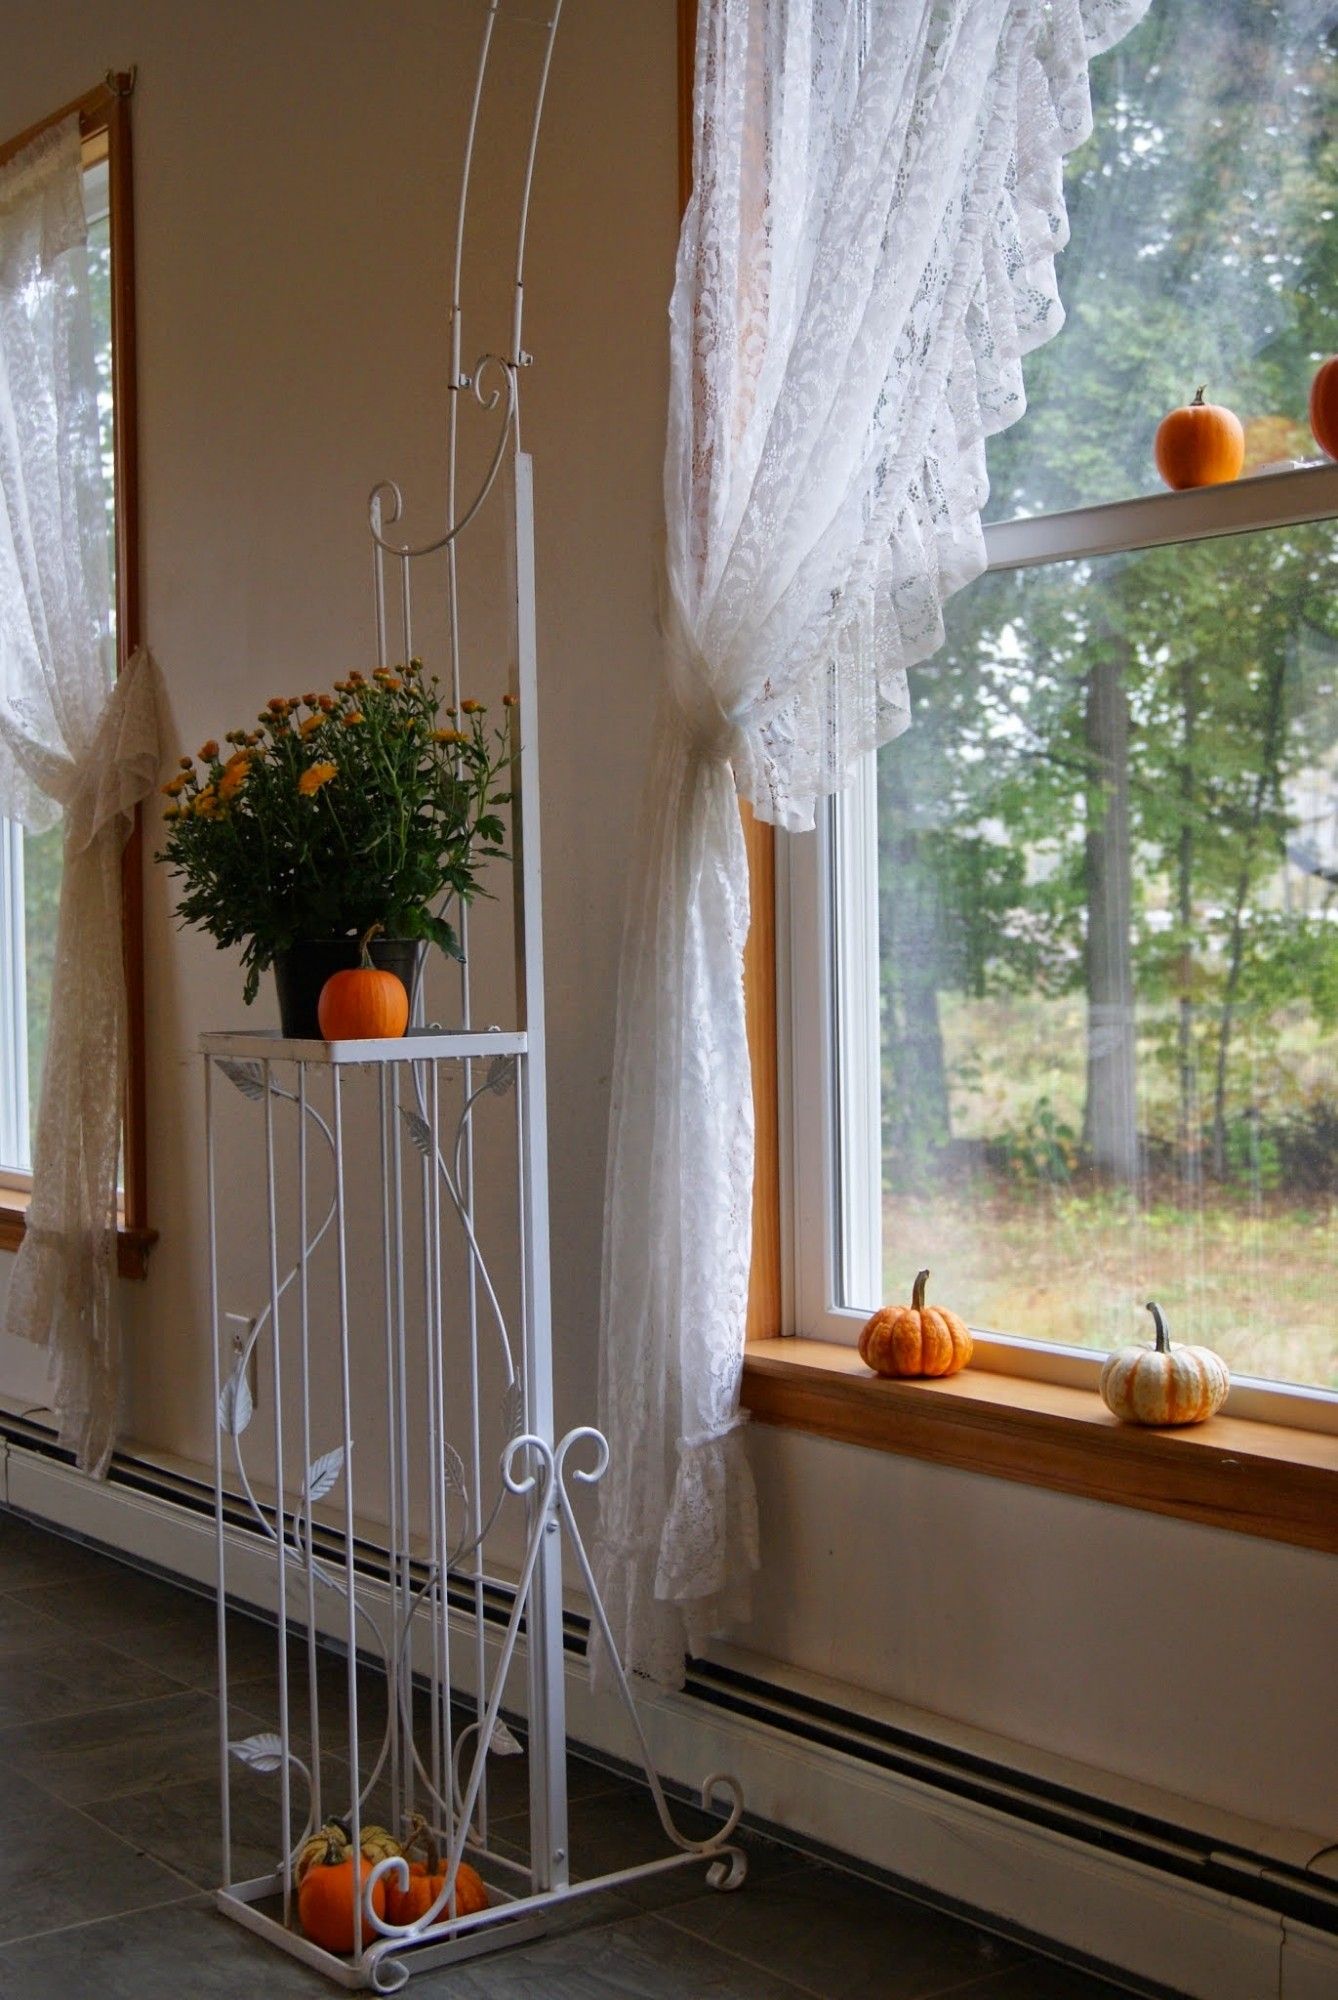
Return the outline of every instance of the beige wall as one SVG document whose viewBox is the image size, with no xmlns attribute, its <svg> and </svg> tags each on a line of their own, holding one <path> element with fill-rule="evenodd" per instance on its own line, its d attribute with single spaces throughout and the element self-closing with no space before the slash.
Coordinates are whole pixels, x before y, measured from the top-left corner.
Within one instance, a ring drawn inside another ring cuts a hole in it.
<svg viewBox="0 0 1338 2000">
<path fill-rule="evenodd" d="M 438 492 L 446 260 L 470 6 L 362 0 L 49 0 L 7 11 L 0 133 L 15 131 L 86 88 L 110 65 L 140 67 L 135 105 L 145 597 L 148 633 L 169 688 L 169 742 L 191 746 L 280 689 L 345 670 L 371 651 L 364 500 L 375 478 L 393 472 L 416 495 Z M 1332 1832 L 1332 1669 L 1338 1638 L 1333 1565 L 1305 1553 L 808 1439 L 755 1434 L 763 1505 L 765 1564 L 750 1647 L 953 1717 L 1264 1819 Z M 603 1163 L 615 967 L 627 844 L 645 764 L 656 655 L 652 616 L 665 388 L 665 312 L 675 232 L 674 0 L 570 0 L 555 65 L 532 227 L 525 440 L 535 457 L 545 778 L 546 912 L 559 1414 L 565 1422 L 592 1416 Z M 200 1459 L 211 1450 L 195 1033 L 238 1013 L 235 967 L 169 921 L 167 883 L 155 873 L 148 886 L 152 1177 L 160 1241 L 146 1285 L 126 1289 L 130 1323 L 127 1427 L 140 1440 Z M 0 1388 L 38 1401 L 30 1353 L 0 1350 Z M 483 167 L 492 187 L 511 154 L 504 128 L 484 138 Z"/>
</svg>

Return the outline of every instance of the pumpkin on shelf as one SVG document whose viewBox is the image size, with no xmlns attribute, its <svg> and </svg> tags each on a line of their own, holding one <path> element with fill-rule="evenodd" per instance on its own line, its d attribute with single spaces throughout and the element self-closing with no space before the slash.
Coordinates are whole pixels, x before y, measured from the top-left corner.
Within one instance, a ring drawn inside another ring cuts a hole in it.
<svg viewBox="0 0 1338 2000">
<path fill-rule="evenodd" d="M 915 1278 L 911 1306 L 884 1306 L 868 1319 L 859 1337 L 860 1358 L 879 1375 L 890 1378 L 943 1377 L 959 1372 L 971 1359 L 974 1344 L 969 1329 L 959 1317 L 945 1309 L 926 1305 L 925 1294 L 930 1272 L 922 1269 Z"/>
<path fill-rule="evenodd" d="M 1309 398 L 1309 417 L 1311 429 L 1317 442 L 1329 458 L 1338 460 L 1338 355 L 1325 360 L 1317 370 L 1312 382 Z"/>
<path fill-rule="evenodd" d="M 357 1948 L 355 1937 L 355 1903 L 361 1898 L 363 1886 L 379 1861 L 401 1849 L 384 1828 L 364 1827 L 357 1880 L 355 1886 L 353 1851 L 347 1830 L 337 1822 L 329 1822 L 306 1841 L 297 1859 L 298 1915 L 303 1932 L 312 1942 L 333 1953 L 350 1954 Z M 377 1916 L 386 1916 L 386 1885 L 383 1878 L 375 1884 L 370 1897 Z M 364 1912 L 361 1927 L 363 1945 L 371 1943 L 376 1934 L 368 1916 Z"/>
<path fill-rule="evenodd" d="M 1191 403 L 1174 410 L 1164 418 L 1155 435 L 1154 454 L 1158 472 L 1167 486 L 1180 490 L 1233 481 L 1239 476 L 1244 463 L 1245 441 L 1243 428 L 1235 413 L 1223 406 L 1207 403 L 1201 386 Z"/>
<path fill-rule="evenodd" d="M 415 1815 L 413 1833 L 402 1850 L 406 1862 L 415 1848 L 421 1845 L 425 1859 L 409 1861 L 409 1881 L 402 1889 L 391 1880 L 387 1896 L 386 1911 L 389 1922 L 401 1926 L 410 1926 L 425 1917 L 443 1894 L 446 1884 L 446 1872 L 442 1865 L 435 1836 L 421 1815 Z M 454 1916 L 461 1917 L 472 1915 L 488 1907 L 489 1899 L 485 1885 L 475 1869 L 462 1860 L 457 1867 L 454 1888 Z M 447 1921 L 453 1914 L 448 1901 L 441 1908 L 436 1921 Z"/>
<path fill-rule="evenodd" d="M 370 954 L 370 941 L 383 927 L 376 923 L 360 938 L 360 966 L 333 973 L 321 990 L 318 1006 L 318 1018 L 321 1034 L 327 1041 L 400 1038 L 404 1035 L 409 1019 L 409 998 L 404 984 L 396 974 L 373 966 Z"/>
<path fill-rule="evenodd" d="M 1155 1341 L 1126 1347 L 1107 1358 L 1100 1380 L 1100 1393 L 1108 1408 L 1120 1421 L 1154 1427 L 1186 1426 L 1206 1421 L 1223 1405 L 1230 1386 L 1229 1369 L 1221 1357 L 1207 1347 L 1184 1345 L 1172 1349 L 1164 1312 L 1151 1300 L 1145 1309 L 1154 1317 Z"/>
</svg>

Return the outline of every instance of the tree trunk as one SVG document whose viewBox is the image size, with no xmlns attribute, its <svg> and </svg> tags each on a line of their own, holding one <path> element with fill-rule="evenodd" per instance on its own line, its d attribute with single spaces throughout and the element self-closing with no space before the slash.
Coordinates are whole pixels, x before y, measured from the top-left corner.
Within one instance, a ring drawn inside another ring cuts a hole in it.
<svg viewBox="0 0 1338 2000">
<path fill-rule="evenodd" d="M 1212 1144 L 1213 1170 L 1218 1179 L 1225 1177 L 1227 1068 L 1243 960 L 1245 910 L 1252 881 L 1260 829 L 1267 800 L 1280 790 L 1278 767 L 1283 735 L 1286 650 L 1280 642 L 1276 645 L 1265 698 L 1263 742 L 1245 835 L 1245 846 L 1234 895 L 1228 971 L 1219 1026 L 1215 1073 Z"/>
<path fill-rule="evenodd" d="M 1134 1182 L 1138 1172 L 1133 972 L 1131 944 L 1132 914 L 1129 789 L 1129 710 L 1125 681 L 1126 645 L 1108 636 L 1086 679 L 1085 735 L 1088 758 L 1085 861 L 1087 900 L 1086 980 L 1088 1009 L 1087 1078 L 1084 1136 L 1093 1164 L 1100 1173 L 1124 1183 Z"/>
<path fill-rule="evenodd" d="M 1183 1183 L 1192 1191 L 1202 1181 L 1202 1141 L 1198 1097 L 1198 1081 L 1193 1039 L 1194 1022 L 1193 885 L 1195 785 L 1194 756 L 1197 717 L 1192 660 L 1181 664 L 1179 679 L 1182 736 L 1179 790 L 1181 813 L 1176 872 L 1178 937 L 1177 1066 L 1179 1101 L 1178 1138 Z"/>
<path fill-rule="evenodd" d="M 914 802 L 896 758 L 879 759 L 880 838 L 893 831 L 880 868 L 880 932 L 883 1003 L 893 1087 L 884 1136 L 889 1155 L 913 1179 L 951 1138 L 950 1095 L 939 1008 L 943 955 L 941 899 L 935 874 L 925 860 L 914 818 Z"/>
</svg>

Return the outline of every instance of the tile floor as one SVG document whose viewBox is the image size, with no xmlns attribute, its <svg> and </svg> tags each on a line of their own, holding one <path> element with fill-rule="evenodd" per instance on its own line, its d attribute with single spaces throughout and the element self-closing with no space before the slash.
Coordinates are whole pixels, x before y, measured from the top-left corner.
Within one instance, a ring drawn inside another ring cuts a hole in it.
<svg viewBox="0 0 1338 2000">
<path fill-rule="evenodd" d="M 214 1615 L 209 1601 L 0 1510 L 0 1858 L 8 1891 L 0 1899 L 0 2000 L 297 2000 L 338 1990 L 217 1915 L 204 1892 L 217 1873 Z M 413 1980 L 411 2000 L 839 2000 L 1118 2000 L 1117 1989 L 754 1834 L 747 1837 L 751 1872 L 741 1892 L 719 1896 L 691 1869 L 574 1905 L 544 1940 Z M 663 1851 L 646 1792 L 589 1762 L 571 1760 L 573 1863 L 577 1876 L 604 1872 Z M 234 1620 L 231 1663 L 239 1733 L 266 1726 L 273 1636 L 262 1624 Z M 241 1772 L 234 1802 L 239 1860 L 267 1870 L 273 1799 L 263 1780 Z M 493 1842 L 500 1853 L 524 1854 L 523 1763 L 499 1763 Z"/>
</svg>

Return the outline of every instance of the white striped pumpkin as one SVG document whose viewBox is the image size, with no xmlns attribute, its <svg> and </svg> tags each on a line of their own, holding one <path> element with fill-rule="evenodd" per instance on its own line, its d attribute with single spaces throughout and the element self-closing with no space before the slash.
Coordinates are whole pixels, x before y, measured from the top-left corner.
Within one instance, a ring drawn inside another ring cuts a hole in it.
<svg viewBox="0 0 1338 2000">
<path fill-rule="evenodd" d="M 1155 1342 L 1123 1348 L 1106 1360 L 1099 1386 L 1106 1405 L 1120 1421 L 1150 1426 L 1165 1427 L 1200 1423 L 1214 1414 L 1224 1402 L 1231 1382 L 1227 1364 L 1212 1350 L 1198 1346 L 1180 1346 L 1172 1350 L 1165 1318 L 1158 1304 L 1149 1301 L 1147 1307 L 1154 1320 Z"/>
</svg>

